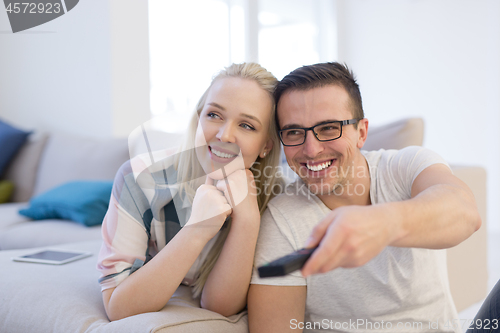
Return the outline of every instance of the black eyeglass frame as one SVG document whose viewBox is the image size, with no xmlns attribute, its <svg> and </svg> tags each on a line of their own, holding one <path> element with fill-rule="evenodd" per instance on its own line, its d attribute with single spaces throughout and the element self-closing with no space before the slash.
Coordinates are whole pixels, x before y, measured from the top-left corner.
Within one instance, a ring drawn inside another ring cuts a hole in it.
<svg viewBox="0 0 500 333">
<path fill-rule="evenodd" d="M 342 136 L 343 130 L 343 126 L 357 123 L 357 122 L 362 119 L 348 119 L 350 120 L 334 121 L 327 121 L 308 128 L 300 128 L 296 127 L 292 128 L 287 128 L 283 130 L 278 130 L 280 140 L 283 145 L 284 146 L 288 147 L 297 146 L 304 144 L 307 136 L 307 132 L 310 130 L 312 131 L 316 139 L 321 142 L 325 142 L 332 141 L 338 139 Z M 340 133 L 338 137 L 331 139 L 323 140 L 319 139 L 317 134 L 314 130 L 316 127 L 321 126 L 326 124 L 330 124 L 331 123 L 338 123 L 341 125 L 340 128 Z M 299 144 L 288 145 L 283 142 L 282 134 L 284 131 L 288 131 L 289 130 L 304 130 L 304 140 Z"/>
</svg>

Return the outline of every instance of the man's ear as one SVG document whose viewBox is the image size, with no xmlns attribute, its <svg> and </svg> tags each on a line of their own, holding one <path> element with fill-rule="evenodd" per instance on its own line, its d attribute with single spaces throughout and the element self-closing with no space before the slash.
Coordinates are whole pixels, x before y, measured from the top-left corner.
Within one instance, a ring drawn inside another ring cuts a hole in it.
<svg viewBox="0 0 500 333">
<path fill-rule="evenodd" d="M 363 147 L 367 138 L 368 130 L 368 123 L 369 123 L 367 118 L 364 118 L 359 121 L 358 122 L 358 129 L 357 127 L 358 135 L 358 139 L 357 146 L 360 150 Z"/>
<path fill-rule="evenodd" d="M 273 146 L 273 141 L 270 139 L 269 138 L 265 145 L 261 151 L 259 155 L 260 158 L 263 158 L 272 150 Z"/>
</svg>

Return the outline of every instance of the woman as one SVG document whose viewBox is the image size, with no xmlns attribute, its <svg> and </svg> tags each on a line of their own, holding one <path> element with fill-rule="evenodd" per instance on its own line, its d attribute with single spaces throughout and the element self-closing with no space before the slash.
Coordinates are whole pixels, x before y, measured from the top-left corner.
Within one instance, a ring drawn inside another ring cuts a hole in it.
<svg viewBox="0 0 500 333">
<path fill-rule="evenodd" d="M 277 167 L 279 160 L 279 143 L 274 122 L 275 107 L 272 94 L 277 81 L 273 75 L 257 64 L 250 63 L 232 65 L 218 74 L 200 100 L 191 122 L 186 142 L 178 154 L 168 156 L 149 166 L 144 164 L 139 157 L 122 165 L 115 179 L 109 208 L 103 223 L 103 243 L 98 261 L 98 268 L 102 274 L 100 280 L 105 308 L 110 321 L 137 314 L 161 310 L 181 283 L 193 286 L 193 297 L 201 296 L 200 306 L 227 316 L 237 313 L 245 307 L 260 219 L 268 201 L 281 189 L 281 181 L 275 173 L 264 169 Z M 144 170 L 138 175 L 137 168 Z"/>
</svg>

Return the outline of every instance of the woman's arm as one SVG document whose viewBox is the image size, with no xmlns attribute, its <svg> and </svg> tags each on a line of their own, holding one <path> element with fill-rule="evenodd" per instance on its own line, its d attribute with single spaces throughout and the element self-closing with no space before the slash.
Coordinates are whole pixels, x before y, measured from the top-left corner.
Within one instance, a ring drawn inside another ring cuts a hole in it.
<svg viewBox="0 0 500 333">
<path fill-rule="evenodd" d="M 163 308 L 178 287 L 205 245 L 204 238 L 197 234 L 196 228 L 185 227 L 181 229 L 175 237 L 155 256 L 144 266 L 129 276 L 115 288 L 103 290 L 103 300 L 107 315 L 111 321 L 142 313 L 157 311 Z"/>
<path fill-rule="evenodd" d="M 193 212 L 188 222 L 166 246 L 144 266 L 129 276 L 115 288 L 108 289 L 103 291 L 103 301 L 109 320 L 116 320 L 141 313 L 157 311 L 163 308 L 180 284 L 208 241 L 216 234 L 231 211 L 231 209 L 223 195 L 214 186 L 205 184 L 198 187 L 193 204 Z"/>
<path fill-rule="evenodd" d="M 214 267 L 207 280 L 202 293 L 201 302 L 202 307 L 219 313 L 225 316 L 229 316 L 237 313 L 244 309 L 246 304 L 246 299 L 251 277 L 256 243 L 259 230 L 258 221 L 237 221 L 233 217 L 231 229 L 229 233 L 219 257 Z"/>
<path fill-rule="evenodd" d="M 256 244 L 260 223 L 260 217 L 253 176 L 249 170 L 240 170 L 228 176 L 232 199 L 236 204 L 233 208 L 231 228 L 218 259 L 204 286 L 201 299 L 201 306 L 205 308 L 219 313 L 225 316 L 229 316 L 237 313 L 244 309 L 251 277 Z M 226 187 L 220 182 L 217 187 L 229 197 Z M 241 188 L 242 184 L 248 187 L 248 191 Z M 244 198 L 240 197 L 243 190 Z"/>
</svg>

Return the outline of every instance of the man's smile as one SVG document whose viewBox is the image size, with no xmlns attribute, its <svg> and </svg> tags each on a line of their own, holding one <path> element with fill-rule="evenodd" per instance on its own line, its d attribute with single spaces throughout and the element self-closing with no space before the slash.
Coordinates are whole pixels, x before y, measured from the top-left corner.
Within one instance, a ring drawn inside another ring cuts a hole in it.
<svg viewBox="0 0 500 333">
<path fill-rule="evenodd" d="M 314 161 L 315 160 L 308 160 L 299 164 L 302 170 L 306 171 L 306 176 L 317 177 L 321 177 L 327 175 L 329 169 L 330 169 L 336 164 L 337 158 L 323 159 L 325 158 Z"/>
<path fill-rule="evenodd" d="M 308 169 L 312 171 L 320 171 L 325 169 L 332 165 L 333 161 L 334 160 L 327 160 L 329 161 L 320 162 L 316 162 L 308 161 L 305 165 L 307 168 Z"/>
</svg>

